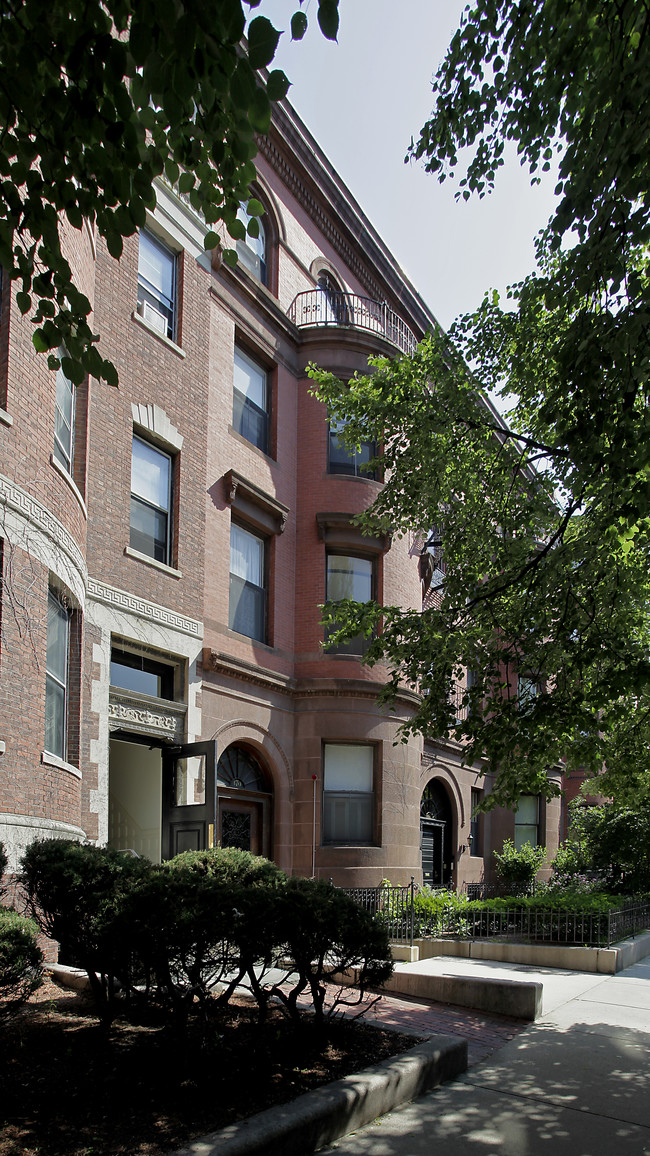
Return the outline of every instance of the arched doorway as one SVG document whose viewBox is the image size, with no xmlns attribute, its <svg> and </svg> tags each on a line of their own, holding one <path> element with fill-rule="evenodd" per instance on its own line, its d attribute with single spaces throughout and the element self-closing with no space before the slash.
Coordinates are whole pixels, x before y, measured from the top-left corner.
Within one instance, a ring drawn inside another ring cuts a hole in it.
<svg viewBox="0 0 650 1156">
<path fill-rule="evenodd" d="M 256 754 L 247 747 L 234 743 L 224 751 L 217 764 L 218 829 L 217 837 L 222 847 L 237 847 L 267 857 L 271 857 L 271 842 L 272 792 L 267 774 Z"/>
<path fill-rule="evenodd" d="M 421 798 L 420 813 L 421 844 L 423 883 L 431 887 L 441 887 L 449 885 L 452 880 L 452 811 L 448 794 L 440 780 L 432 779 L 427 783 Z"/>
</svg>

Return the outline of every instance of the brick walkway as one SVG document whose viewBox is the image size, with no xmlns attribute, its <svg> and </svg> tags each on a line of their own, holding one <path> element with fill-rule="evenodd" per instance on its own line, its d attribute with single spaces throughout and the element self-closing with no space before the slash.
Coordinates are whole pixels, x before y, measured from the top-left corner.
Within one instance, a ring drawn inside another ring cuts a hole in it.
<svg viewBox="0 0 650 1156">
<path fill-rule="evenodd" d="M 517 1019 L 495 1014 L 489 1014 L 458 1006 L 384 994 L 364 1018 L 368 1021 L 398 1030 L 405 1028 L 427 1035 L 438 1033 L 453 1034 L 466 1039 L 468 1043 L 468 1063 L 470 1067 L 484 1060 L 505 1043 L 519 1034 L 528 1025 Z M 362 1004 L 355 1011 L 361 1011 Z"/>
</svg>

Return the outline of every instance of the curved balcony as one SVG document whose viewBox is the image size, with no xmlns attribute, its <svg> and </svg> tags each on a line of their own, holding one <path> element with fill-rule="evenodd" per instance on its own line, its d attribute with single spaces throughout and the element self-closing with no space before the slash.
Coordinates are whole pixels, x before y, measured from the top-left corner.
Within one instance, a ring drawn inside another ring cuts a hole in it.
<svg viewBox="0 0 650 1156">
<path fill-rule="evenodd" d="M 377 302 L 369 298 L 352 294 L 315 289 L 296 295 L 287 312 L 287 316 L 298 328 L 332 326 L 362 329 L 384 338 L 406 355 L 411 355 L 417 347 L 417 339 L 410 329 L 395 312 L 384 303 Z"/>
</svg>

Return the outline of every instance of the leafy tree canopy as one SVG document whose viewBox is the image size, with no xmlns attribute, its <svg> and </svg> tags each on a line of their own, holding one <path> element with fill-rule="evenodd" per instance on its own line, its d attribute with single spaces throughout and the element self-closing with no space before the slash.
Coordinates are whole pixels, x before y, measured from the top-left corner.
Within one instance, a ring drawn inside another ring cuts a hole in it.
<svg viewBox="0 0 650 1156">
<path fill-rule="evenodd" d="M 89 320 L 90 302 L 75 284 L 61 245 L 61 221 L 81 230 L 84 220 L 95 225 L 113 257 L 120 259 L 124 239 L 140 227 L 155 204 L 154 180 L 162 176 L 179 189 L 211 226 L 222 220 L 233 239 L 244 233 L 236 212 L 241 202 L 249 202 L 249 186 L 254 177 L 255 135 L 268 132 L 272 102 L 285 97 L 290 83 L 281 69 L 259 75 L 272 65 L 280 33 L 263 14 L 250 20 L 247 43 L 242 43 L 248 10 L 258 6 L 261 0 L 219 0 L 211 4 L 196 0 L 51 0 L 9 0 L 0 13 L 0 127 L 0 264 L 11 279 L 19 281 L 18 307 L 34 321 L 33 343 L 39 352 L 67 348 L 65 371 L 77 383 L 88 373 L 117 385 L 116 369 L 101 356 Z M 338 0 L 318 0 L 318 21 L 324 36 L 335 40 L 338 27 Z M 301 39 L 307 28 L 307 15 L 297 10 L 290 23 L 293 39 Z M 218 235 L 210 229 L 205 240 L 206 249 L 217 247 Z M 248 207 L 253 219 L 262 209 L 254 199 Z M 235 249 L 226 249 L 224 259 L 234 265 Z M 59 364 L 50 353 L 51 367 Z"/>
<path fill-rule="evenodd" d="M 558 157 L 557 209 L 537 242 L 538 270 L 509 291 L 507 307 L 489 293 L 478 310 L 456 322 L 448 337 L 435 331 L 411 360 L 379 361 L 374 376 L 355 380 L 348 391 L 327 375 L 315 373 L 321 396 L 347 425 L 350 445 L 371 437 L 384 446 L 385 487 L 365 520 L 412 536 L 433 534 L 444 570 L 423 614 L 373 606 L 341 608 L 347 634 L 383 624 L 369 647 L 369 662 L 385 659 L 396 668 L 387 695 L 402 681 L 422 687 L 422 707 L 406 729 L 465 739 L 468 759 L 479 759 L 500 777 L 491 801 L 512 804 L 520 791 L 552 790 L 544 769 L 562 759 L 598 773 L 606 761 L 606 790 L 623 792 L 650 763 L 650 698 L 648 553 L 650 524 L 649 282 L 650 193 L 650 6 L 643 0 L 479 0 L 466 11 L 433 83 L 434 110 L 409 152 L 442 180 L 454 177 L 462 161 L 458 196 L 485 195 L 496 181 L 507 141 L 514 141 L 534 180 Z M 507 427 L 485 398 L 490 391 L 510 400 Z"/>
</svg>

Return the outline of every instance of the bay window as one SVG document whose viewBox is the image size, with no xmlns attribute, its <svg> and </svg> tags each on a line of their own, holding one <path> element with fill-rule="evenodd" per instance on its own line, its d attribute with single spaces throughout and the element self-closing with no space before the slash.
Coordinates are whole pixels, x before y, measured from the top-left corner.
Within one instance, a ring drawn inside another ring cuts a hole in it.
<svg viewBox="0 0 650 1156">
<path fill-rule="evenodd" d="M 45 751 L 65 761 L 67 755 L 67 744 L 69 691 L 68 687 L 71 613 L 57 593 L 51 588 L 48 593 L 47 620 L 45 719 Z"/>
<path fill-rule="evenodd" d="M 335 602 L 347 599 L 362 603 L 371 600 L 373 596 L 374 574 L 373 562 L 366 558 L 335 553 L 327 553 L 326 600 Z M 348 642 L 336 645 L 336 652 L 363 655 L 370 641 L 360 634 Z"/>
</svg>

